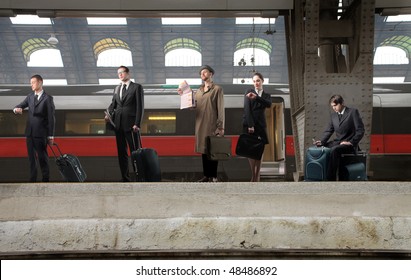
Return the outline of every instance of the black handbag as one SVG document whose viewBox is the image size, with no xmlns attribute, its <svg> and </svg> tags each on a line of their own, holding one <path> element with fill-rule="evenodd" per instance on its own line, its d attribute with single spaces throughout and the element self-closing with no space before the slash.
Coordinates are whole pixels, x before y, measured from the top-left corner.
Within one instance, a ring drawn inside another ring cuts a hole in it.
<svg viewBox="0 0 411 280">
<path fill-rule="evenodd" d="M 261 138 L 262 137 L 256 136 L 258 135 L 249 134 L 243 133 L 245 134 L 241 134 L 238 140 L 236 148 L 236 155 L 241 156 L 257 160 L 261 160 L 265 145 Z"/>
<path fill-rule="evenodd" d="M 208 159 L 217 161 L 222 160 L 228 160 L 231 156 L 231 138 L 227 138 L 222 136 L 207 136 L 206 141 L 207 155 Z"/>
</svg>

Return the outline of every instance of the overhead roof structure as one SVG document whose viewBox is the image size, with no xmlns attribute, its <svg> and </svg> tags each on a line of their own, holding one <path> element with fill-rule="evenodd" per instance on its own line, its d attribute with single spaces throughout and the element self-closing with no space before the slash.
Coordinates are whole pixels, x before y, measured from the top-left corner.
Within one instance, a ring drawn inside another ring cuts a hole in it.
<svg viewBox="0 0 411 280">
<path fill-rule="evenodd" d="M 117 2 L 103 0 L 81 1 L 66 4 L 48 0 L 34 2 L 26 1 L 9 1 L 0 4 L 0 69 L 0 84 L 25 84 L 31 75 L 38 73 L 50 80 L 57 79 L 66 80 L 68 84 L 98 84 L 101 79 L 116 79 L 116 66 L 101 67 L 96 64 L 101 53 L 110 49 L 121 49 L 130 51 L 132 61 L 131 72 L 134 79 L 142 83 L 157 84 L 165 84 L 167 79 L 198 78 L 198 65 L 186 66 L 166 66 L 165 55 L 170 51 L 181 48 L 197 51 L 201 57 L 202 64 L 211 64 L 216 71 L 215 82 L 229 84 L 234 80 L 248 78 L 253 71 L 260 71 L 272 83 L 288 83 L 288 79 L 284 17 L 293 8 L 293 1 L 273 1 L 257 0 L 251 4 L 247 1 L 221 1 L 195 2 L 185 5 L 186 1 L 173 0 L 169 1 L 122 1 L 120 7 Z M 411 26 L 411 22 L 386 22 L 386 16 L 376 16 L 375 25 L 375 50 L 380 46 L 394 46 L 406 51 L 409 59 Z M 27 65 L 31 55 L 37 51 L 45 48 L 59 50 L 62 58 L 63 67 L 31 67 Z M 400 65 L 376 65 L 374 71 L 375 77 L 394 76 L 404 77 L 404 81 L 411 81 L 411 67 L 409 63 Z M 268 55 L 268 65 L 254 65 L 248 56 L 246 65 L 239 65 L 238 61 L 234 61 L 234 53 L 248 48 L 261 50 Z M 407 9 L 401 1 L 376 0 L 376 12 L 401 13 Z M 50 18 L 50 24 L 13 24 L 10 17 L 19 14 L 35 14 L 43 18 Z M 179 25 L 162 24 L 161 17 L 165 16 L 201 17 L 201 24 Z M 87 17 L 104 16 L 126 17 L 126 24 L 114 24 L 92 25 L 87 23 Z M 236 17 L 265 17 L 271 20 L 264 24 L 236 24 Z M 58 40 L 57 44 L 50 44 L 47 40 L 53 34 Z"/>
</svg>

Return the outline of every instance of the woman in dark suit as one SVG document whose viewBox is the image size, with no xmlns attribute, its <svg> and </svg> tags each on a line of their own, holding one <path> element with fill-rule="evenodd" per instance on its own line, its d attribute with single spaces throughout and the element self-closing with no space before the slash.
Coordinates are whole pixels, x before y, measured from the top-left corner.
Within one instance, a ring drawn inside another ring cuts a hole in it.
<svg viewBox="0 0 411 280">
<path fill-rule="evenodd" d="M 269 144 L 266 129 L 265 108 L 270 108 L 272 103 L 270 94 L 264 92 L 263 87 L 264 78 L 262 74 L 257 72 L 252 77 L 254 88 L 247 90 L 244 99 L 243 132 L 253 134 L 259 136 L 264 144 Z M 252 176 L 251 181 L 256 182 L 260 181 L 261 159 L 257 160 L 249 158 L 250 168 L 251 166 Z"/>
</svg>

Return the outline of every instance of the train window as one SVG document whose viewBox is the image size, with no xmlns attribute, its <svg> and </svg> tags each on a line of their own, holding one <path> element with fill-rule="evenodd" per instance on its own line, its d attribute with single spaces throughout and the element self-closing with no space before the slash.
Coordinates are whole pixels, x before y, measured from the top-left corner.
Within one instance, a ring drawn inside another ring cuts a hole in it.
<svg viewBox="0 0 411 280">
<path fill-rule="evenodd" d="M 103 112 L 92 112 L 94 111 L 88 112 L 76 111 L 74 112 L 66 112 L 65 119 L 64 134 L 69 135 L 98 135 L 105 134 L 106 132 L 104 117 Z"/>
<path fill-rule="evenodd" d="M 176 112 L 153 111 L 149 111 L 144 113 L 144 117 L 142 125 L 142 133 L 149 135 L 164 134 L 176 134 Z"/>
<path fill-rule="evenodd" d="M 0 112 L 0 136 L 8 137 L 13 136 L 20 136 L 24 135 L 26 125 L 27 115 L 26 113 L 23 113 L 23 115 L 15 115 L 11 110 L 9 111 L 4 111 Z"/>
</svg>

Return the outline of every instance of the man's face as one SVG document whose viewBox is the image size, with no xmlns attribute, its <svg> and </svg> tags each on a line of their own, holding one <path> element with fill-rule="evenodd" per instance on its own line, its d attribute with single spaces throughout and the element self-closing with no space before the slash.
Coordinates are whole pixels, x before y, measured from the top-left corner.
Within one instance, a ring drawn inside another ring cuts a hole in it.
<svg viewBox="0 0 411 280">
<path fill-rule="evenodd" d="M 117 72 L 118 74 L 119 79 L 123 82 L 127 82 L 129 79 L 129 73 L 126 72 L 124 68 L 119 68 Z"/>
<path fill-rule="evenodd" d="M 200 78 L 201 76 L 202 81 L 209 81 L 211 78 L 213 74 L 208 70 L 207 69 L 203 69 L 200 73 Z"/>
<path fill-rule="evenodd" d="M 42 86 L 42 82 L 35 78 L 31 78 L 30 83 L 31 85 L 31 89 L 36 92 L 40 90 L 41 90 Z"/>
<path fill-rule="evenodd" d="M 341 113 L 343 109 L 344 108 L 342 104 L 331 103 L 331 105 L 332 109 L 336 112 Z"/>
</svg>

